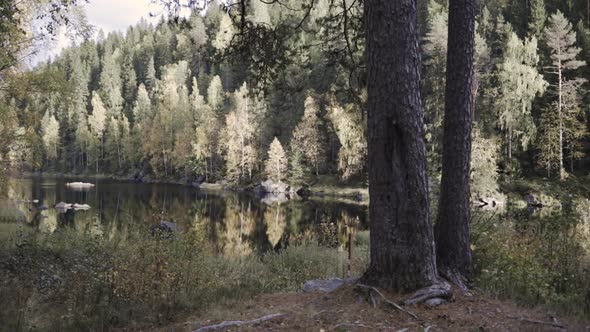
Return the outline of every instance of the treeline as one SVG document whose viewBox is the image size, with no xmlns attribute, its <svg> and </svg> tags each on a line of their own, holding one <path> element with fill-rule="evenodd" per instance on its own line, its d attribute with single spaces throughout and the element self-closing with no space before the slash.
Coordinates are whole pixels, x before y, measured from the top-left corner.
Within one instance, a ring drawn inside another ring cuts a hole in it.
<svg viewBox="0 0 590 332">
<path fill-rule="evenodd" d="M 280 58 L 280 66 L 264 67 L 271 59 L 232 56 L 234 37 L 241 32 L 224 9 L 213 3 L 205 15 L 195 14 L 178 22 L 161 21 L 155 27 L 143 21 L 122 33 L 112 33 L 64 50 L 58 58 L 29 72 L 58 87 L 48 91 L 19 91 L 17 87 L 2 93 L 3 107 L 9 109 L 10 118 L 24 139 L 12 145 L 2 157 L 20 160 L 30 170 L 132 174 L 142 171 L 158 178 L 206 176 L 208 181 L 228 180 L 235 183 L 248 183 L 268 178 L 300 184 L 313 182 L 321 174 L 337 175 L 344 180 L 365 178 L 367 148 L 366 119 L 362 106 L 365 96 L 362 8 L 357 2 L 347 8 L 343 1 L 319 0 L 309 13 L 252 0 L 248 9 L 248 21 L 264 27 L 278 26 L 285 20 L 302 21 L 300 30 L 287 32 L 290 46 L 283 54 L 263 54 Z M 586 1 L 529 0 L 493 0 L 480 4 L 476 37 L 476 81 L 472 89 L 476 99 L 472 163 L 473 193 L 480 196 L 495 195 L 499 174 L 518 175 L 535 173 L 562 178 L 579 167 L 587 152 L 589 99 L 587 83 L 590 73 L 584 61 L 590 61 L 590 33 Z M 447 37 L 447 8 L 444 0 L 421 2 L 423 88 L 430 173 L 435 180 L 440 173 Z M 269 85 L 257 71 L 266 75 L 270 70 L 273 78 Z"/>
<path fill-rule="evenodd" d="M 210 181 L 225 179 L 237 184 L 268 178 L 306 184 L 319 174 L 340 174 L 343 179 L 362 175 L 366 153 L 365 124 L 359 108 L 336 91 L 337 70 L 322 64 L 322 50 L 304 49 L 298 55 L 269 88 L 248 79 L 247 67 L 232 58 L 225 59 L 220 56 L 229 46 L 236 31 L 230 16 L 214 3 L 204 16 L 195 13 L 181 23 L 161 21 L 155 27 L 143 20 L 123 34 L 115 32 L 105 37 L 100 32 L 97 41 L 89 40 L 65 50 L 54 60 L 39 66 L 33 72 L 53 79 L 46 83 L 60 85 L 50 93 L 30 91 L 20 96 L 3 96 L 22 129 L 29 132 L 25 145 L 11 152 L 26 161 L 25 166 L 32 170 L 132 174 L 142 171 L 158 178 L 205 176 Z M 253 19 L 271 25 L 271 10 L 278 18 L 280 9 L 261 4 L 251 7 Z M 320 31 L 319 22 L 324 15 L 318 7 L 308 20 L 299 38 L 308 38 Z"/>
</svg>

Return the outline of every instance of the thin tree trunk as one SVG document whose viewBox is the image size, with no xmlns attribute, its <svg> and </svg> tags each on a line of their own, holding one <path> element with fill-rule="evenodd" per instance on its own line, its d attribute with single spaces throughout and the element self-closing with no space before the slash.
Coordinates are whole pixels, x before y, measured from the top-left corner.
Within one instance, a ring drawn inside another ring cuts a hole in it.
<svg viewBox="0 0 590 332">
<path fill-rule="evenodd" d="M 508 158 L 509 166 L 511 166 L 512 162 L 512 131 L 510 125 L 508 128 L 507 141 L 508 139 Z"/>
<path fill-rule="evenodd" d="M 362 279 L 363 283 L 369 283 L 376 286 L 401 291 L 410 291 L 440 283 L 437 271 L 432 224 L 430 212 L 423 118 L 423 108 L 420 90 L 420 54 L 418 48 L 418 38 L 416 8 L 416 0 L 366 0 L 365 5 L 365 21 L 367 25 L 368 106 L 368 158 L 370 202 L 369 209 L 370 221 L 370 264 Z"/>
<path fill-rule="evenodd" d="M 558 63 L 558 103 L 559 127 L 559 151 L 560 173 L 560 180 L 565 180 L 565 172 L 563 164 L 563 130 L 562 107 L 562 72 L 561 63 Z"/>
<path fill-rule="evenodd" d="M 448 49 L 447 62 L 442 165 L 441 192 L 435 234 L 438 270 L 440 274 L 465 290 L 465 282 L 471 278 L 472 264 L 469 229 L 470 217 L 470 167 L 473 94 L 473 73 L 475 5 L 474 0 L 449 0 Z"/>
</svg>

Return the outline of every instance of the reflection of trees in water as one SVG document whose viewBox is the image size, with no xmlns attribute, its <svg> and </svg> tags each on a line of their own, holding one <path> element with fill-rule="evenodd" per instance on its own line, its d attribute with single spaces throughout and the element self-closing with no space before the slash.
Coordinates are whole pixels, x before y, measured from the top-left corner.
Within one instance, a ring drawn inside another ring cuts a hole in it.
<svg viewBox="0 0 590 332">
<path fill-rule="evenodd" d="M 65 185 L 66 179 L 36 179 L 16 179 L 11 195 L 16 199 L 41 199 L 39 205 L 47 205 L 50 210 L 41 212 L 27 211 L 28 206 L 19 206 L 25 213 L 30 226 L 45 232 L 54 232 L 69 227 L 77 232 L 102 236 L 111 241 L 125 241 L 132 231 L 147 231 L 150 226 L 163 220 L 176 222 L 183 231 L 194 230 L 210 242 L 216 252 L 242 256 L 249 253 L 263 253 L 269 250 L 278 250 L 301 239 L 314 240 L 318 225 L 324 217 L 338 225 L 349 217 L 359 216 L 363 225 L 366 221 L 366 207 L 327 200 L 295 200 L 267 205 L 249 194 L 221 191 L 200 191 L 194 188 L 175 185 L 151 184 L 133 184 L 108 180 L 76 179 L 85 182 L 95 182 L 95 190 L 81 192 L 69 191 Z M 69 211 L 60 215 L 53 207 L 59 201 L 88 204 L 92 207 L 87 211 Z"/>
<path fill-rule="evenodd" d="M 264 213 L 264 222 L 266 226 L 266 234 L 270 243 L 272 248 L 276 248 L 277 245 L 283 236 L 287 225 L 286 220 L 286 216 L 282 209 L 281 203 L 279 202 L 271 206 L 267 206 Z"/>
<path fill-rule="evenodd" d="M 226 210 L 224 222 L 224 231 L 221 238 L 223 245 L 223 253 L 228 256 L 233 257 L 250 255 L 253 251 L 250 241 L 250 236 L 254 234 L 257 217 L 257 211 L 253 209 L 251 201 L 241 202 L 233 198 L 226 202 Z"/>
</svg>

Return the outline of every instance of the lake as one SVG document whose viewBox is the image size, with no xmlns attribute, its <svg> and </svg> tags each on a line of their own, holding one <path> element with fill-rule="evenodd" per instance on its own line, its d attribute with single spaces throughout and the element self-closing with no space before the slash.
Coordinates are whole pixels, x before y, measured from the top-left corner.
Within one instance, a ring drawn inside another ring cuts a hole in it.
<svg viewBox="0 0 590 332">
<path fill-rule="evenodd" d="M 150 227 L 164 221 L 175 222 L 183 232 L 193 231 L 203 235 L 213 246 L 216 251 L 225 255 L 234 256 L 261 254 L 270 250 L 279 250 L 289 245 L 290 241 L 320 236 L 325 241 L 332 241 L 334 246 L 346 243 L 348 228 L 367 229 L 367 206 L 349 201 L 324 198 L 295 199 L 279 202 L 252 194 L 218 190 L 206 190 L 175 184 L 150 184 L 126 182 L 103 178 L 79 178 L 28 177 L 11 179 L 8 203 L 4 203 L 3 210 L 18 210 L 20 226 L 14 227 L 4 224 L 3 239 L 22 228 L 43 234 L 52 234 L 68 228 L 80 233 L 102 237 L 115 241 L 126 240 L 132 231 L 139 229 L 148 232 Z M 61 210 L 53 207 L 59 202 L 85 204 L 91 207 L 86 210 Z M 95 187 L 84 189 L 68 187 L 66 183 L 75 181 L 93 183 Z"/>
</svg>

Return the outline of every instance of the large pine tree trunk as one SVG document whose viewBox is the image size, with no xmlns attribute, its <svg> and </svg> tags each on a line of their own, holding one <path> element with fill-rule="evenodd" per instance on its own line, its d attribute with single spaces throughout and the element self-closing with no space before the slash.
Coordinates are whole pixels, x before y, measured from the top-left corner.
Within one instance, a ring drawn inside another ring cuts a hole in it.
<svg viewBox="0 0 590 332">
<path fill-rule="evenodd" d="M 371 231 L 370 266 L 362 278 L 364 282 L 380 287 L 402 291 L 410 291 L 438 283 L 433 234 L 430 211 L 426 167 L 422 100 L 420 92 L 420 56 L 418 48 L 418 38 L 416 8 L 416 0 L 366 0 L 365 5 L 365 21 L 367 25 L 368 99 L 368 157 Z"/>
<path fill-rule="evenodd" d="M 464 282 L 470 278 L 472 266 L 469 229 L 470 215 L 470 165 L 473 97 L 472 89 L 473 77 L 474 33 L 475 5 L 474 0 L 450 0 L 449 5 L 449 19 L 446 90 L 444 123 L 441 191 L 437 222 L 435 226 L 435 232 L 438 268 L 441 274 L 460 286 L 464 286 Z"/>
</svg>

